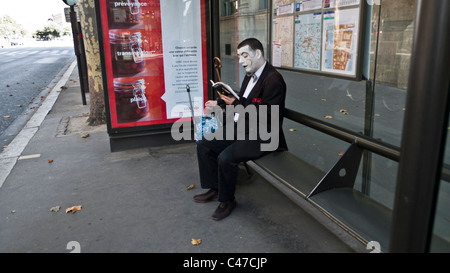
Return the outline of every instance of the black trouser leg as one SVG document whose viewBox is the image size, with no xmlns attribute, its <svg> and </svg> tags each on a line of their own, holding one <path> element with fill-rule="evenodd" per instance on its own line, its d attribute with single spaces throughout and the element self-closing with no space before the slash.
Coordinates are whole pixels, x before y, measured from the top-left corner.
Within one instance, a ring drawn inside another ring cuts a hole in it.
<svg viewBox="0 0 450 273">
<path fill-rule="evenodd" d="M 219 200 L 221 202 L 234 200 L 235 187 L 239 172 L 238 163 L 232 161 L 233 151 L 233 145 L 234 141 L 220 140 L 210 140 L 212 141 L 202 140 L 197 143 L 197 152 L 201 187 L 205 189 L 210 189 L 218 190 L 219 194 Z"/>
<path fill-rule="evenodd" d="M 211 189 L 218 190 L 219 179 L 218 172 L 218 157 L 221 152 L 233 143 L 231 141 L 221 140 L 202 140 L 197 142 L 197 150 L 199 170 L 201 187 L 205 189 Z"/>
<path fill-rule="evenodd" d="M 219 190 L 219 196 L 218 200 L 221 202 L 232 201 L 235 199 L 235 187 L 237 182 L 239 171 L 238 163 L 237 163 L 232 160 L 233 150 L 233 145 L 230 145 L 221 152 L 218 157 L 218 168 Z"/>
</svg>

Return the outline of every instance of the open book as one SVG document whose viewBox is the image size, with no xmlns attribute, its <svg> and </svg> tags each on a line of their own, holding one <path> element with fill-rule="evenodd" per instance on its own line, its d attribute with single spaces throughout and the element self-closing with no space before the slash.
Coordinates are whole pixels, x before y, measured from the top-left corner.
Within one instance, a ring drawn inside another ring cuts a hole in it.
<svg viewBox="0 0 450 273">
<path fill-rule="evenodd" d="M 227 91 L 231 94 L 237 99 L 239 100 L 239 97 L 230 86 L 222 82 L 218 82 L 214 83 L 211 79 L 210 82 L 212 83 L 212 87 L 215 88 L 219 87 L 220 86 L 224 87 L 226 91 Z"/>
</svg>

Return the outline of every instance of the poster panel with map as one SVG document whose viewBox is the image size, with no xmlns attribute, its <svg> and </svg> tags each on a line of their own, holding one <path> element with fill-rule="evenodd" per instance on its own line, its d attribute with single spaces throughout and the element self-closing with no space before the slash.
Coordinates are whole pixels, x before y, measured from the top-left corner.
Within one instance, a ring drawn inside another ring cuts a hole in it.
<svg viewBox="0 0 450 273">
<path fill-rule="evenodd" d="M 364 16 L 363 10 L 364 2 L 360 0 L 273 0 L 271 50 L 272 64 L 276 67 L 297 70 L 304 70 L 311 73 L 332 74 L 341 77 L 359 79 L 361 76 L 359 56 L 361 41 L 361 16 Z"/>
<path fill-rule="evenodd" d="M 322 48 L 322 62 L 321 67 L 322 71 L 352 76 L 356 76 L 358 45 L 359 19 L 360 9 L 358 8 L 333 11 L 326 11 L 323 15 Z"/>
</svg>

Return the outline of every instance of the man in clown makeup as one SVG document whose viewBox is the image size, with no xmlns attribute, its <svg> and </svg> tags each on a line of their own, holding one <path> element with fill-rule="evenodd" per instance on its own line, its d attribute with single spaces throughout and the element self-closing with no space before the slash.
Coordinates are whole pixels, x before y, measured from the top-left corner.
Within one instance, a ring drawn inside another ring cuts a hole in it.
<svg viewBox="0 0 450 273">
<path fill-rule="evenodd" d="M 260 41 L 254 38 L 250 38 L 241 42 L 237 48 L 237 56 L 239 61 L 246 73 L 241 86 L 238 99 L 232 96 L 222 96 L 217 100 L 210 100 L 205 103 L 206 109 L 218 106 L 226 106 L 228 116 L 228 109 L 242 107 L 246 109 L 255 109 L 256 119 L 252 119 L 250 114 L 232 112 L 233 116 L 231 119 L 227 118 L 223 134 L 226 135 L 225 130 L 230 123 L 234 132 L 234 138 L 227 137 L 222 139 L 217 138 L 211 140 L 203 139 L 197 142 L 197 150 L 201 187 L 209 190 L 204 193 L 193 196 L 195 202 L 203 203 L 219 199 L 220 204 L 212 215 L 212 219 L 220 220 L 228 216 L 236 206 L 235 193 L 235 187 L 238 177 L 239 170 L 238 163 L 259 158 L 270 152 L 287 150 L 287 146 L 282 129 L 282 123 L 285 106 L 286 86 L 283 78 L 272 65 L 265 60 L 263 47 Z M 267 134 L 263 135 L 260 131 L 262 127 L 271 134 L 271 139 L 267 139 Z M 240 131 L 236 128 L 240 122 L 244 122 L 246 129 Z M 256 139 L 250 136 L 256 132 Z M 260 122 L 266 120 L 266 124 Z M 238 136 L 239 131 L 242 135 Z"/>
</svg>

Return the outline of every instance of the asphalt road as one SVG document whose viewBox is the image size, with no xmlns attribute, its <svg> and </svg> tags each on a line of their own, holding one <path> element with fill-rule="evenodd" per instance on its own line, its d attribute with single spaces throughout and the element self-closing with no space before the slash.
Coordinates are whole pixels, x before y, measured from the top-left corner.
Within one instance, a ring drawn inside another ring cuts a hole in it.
<svg viewBox="0 0 450 273">
<path fill-rule="evenodd" d="M 62 74 L 64 68 L 74 60 L 75 56 L 73 44 L 71 41 L 56 41 L 51 42 L 36 42 L 21 46 L 17 46 L 5 48 L 0 48 L 0 148 L 9 144 L 23 127 L 28 119 L 39 105 L 47 93 L 56 83 L 58 79 Z"/>
</svg>

